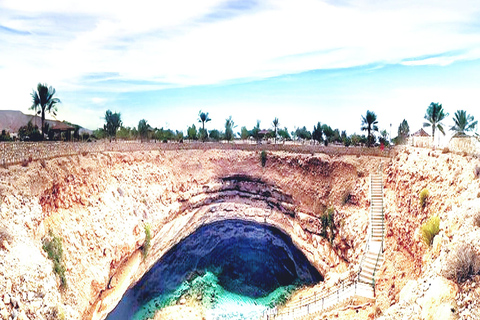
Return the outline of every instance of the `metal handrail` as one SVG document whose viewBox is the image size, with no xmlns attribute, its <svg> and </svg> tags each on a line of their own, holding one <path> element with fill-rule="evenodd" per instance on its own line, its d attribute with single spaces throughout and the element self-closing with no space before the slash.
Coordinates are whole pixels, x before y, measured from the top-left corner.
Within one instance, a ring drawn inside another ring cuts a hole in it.
<svg viewBox="0 0 480 320">
<path fill-rule="evenodd" d="M 335 286 L 328 289 L 325 293 L 320 295 L 316 294 L 312 295 L 297 302 L 290 306 L 279 311 L 275 308 L 276 309 L 268 309 L 263 312 L 263 317 L 271 315 L 275 317 L 281 316 L 288 315 L 293 314 L 293 317 L 295 317 L 295 310 L 298 310 L 302 308 L 307 308 L 307 314 L 309 314 L 309 306 L 322 302 L 321 311 L 328 308 L 325 308 L 325 302 L 328 298 L 336 296 L 335 303 L 330 306 L 329 308 L 333 306 L 340 302 L 344 299 L 344 292 L 351 290 L 352 286 L 354 289 L 354 294 L 356 294 L 358 282 L 357 280 L 351 280 L 346 283 L 343 281 L 339 284 Z M 339 294 L 342 293 L 342 296 Z"/>
<path fill-rule="evenodd" d="M 370 242 L 372 238 L 373 228 L 372 218 L 373 210 L 371 205 L 370 211 L 369 222 L 370 228 L 367 228 L 367 241 L 365 247 L 364 255 L 362 257 L 359 270 L 354 278 L 356 280 L 349 280 L 343 279 L 340 284 L 330 288 L 327 291 L 320 295 L 314 294 L 294 303 L 278 312 L 277 308 L 272 309 L 268 309 L 263 312 L 262 318 L 271 319 L 269 316 L 273 316 L 273 318 L 282 317 L 279 319 L 284 319 L 284 315 L 290 316 L 293 312 L 293 318 L 295 318 L 295 311 L 306 307 L 308 315 L 310 312 L 310 306 L 319 302 L 322 301 L 320 311 L 330 308 L 341 302 L 345 298 L 342 294 L 342 300 L 340 297 L 340 289 L 342 293 L 354 287 L 354 295 L 356 295 L 358 285 L 367 285 L 372 287 L 375 293 L 375 276 L 378 266 L 380 255 L 383 251 L 384 241 L 384 219 L 383 196 L 383 162 L 381 162 L 379 166 L 378 171 L 382 176 L 381 190 L 382 198 L 382 239 L 374 270 L 372 277 L 372 285 L 366 284 L 359 281 L 360 275 L 365 257 L 370 247 Z M 336 301 L 326 309 L 324 306 L 326 301 L 324 300 L 336 296 Z M 370 175 L 370 204 L 373 200 L 372 195 L 373 185 L 372 178 Z"/>
<path fill-rule="evenodd" d="M 370 242 L 372 235 L 373 231 L 373 227 L 371 230 L 372 224 L 372 206 L 370 206 L 369 224 L 369 228 L 367 228 L 367 239 L 365 245 L 364 253 L 360 262 L 359 267 L 358 275 L 357 276 L 358 280 L 360 279 L 360 275 L 362 270 L 362 266 L 364 262 L 366 254 L 369 250 L 370 246 Z M 370 205 L 372 202 L 372 186 L 373 188 L 372 182 L 372 178 L 370 174 Z"/>
<path fill-rule="evenodd" d="M 385 231 L 385 220 L 384 215 L 383 196 L 383 191 L 384 193 L 383 186 L 383 173 L 382 175 L 381 191 L 382 195 L 382 222 L 381 227 L 382 225 L 382 239 L 380 249 L 378 253 L 376 262 L 374 270 L 372 277 L 372 282 L 373 288 L 375 285 L 375 277 L 380 257 L 380 254 L 383 254 L 384 241 Z M 382 170 L 383 167 L 383 163 L 381 162 L 379 170 Z"/>
</svg>

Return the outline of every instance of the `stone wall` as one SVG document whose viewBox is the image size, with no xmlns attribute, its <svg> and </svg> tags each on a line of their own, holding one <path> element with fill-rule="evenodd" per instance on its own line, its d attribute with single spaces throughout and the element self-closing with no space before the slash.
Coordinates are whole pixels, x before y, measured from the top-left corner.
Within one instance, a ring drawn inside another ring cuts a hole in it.
<svg viewBox="0 0 480 320">
<path fill-rule="evenodd" d="M 452 137 L 447 145 L 435 146 L 442 148 L 443 146 L 449 149 L 450 152 L 461 154 L 465 153 L 471 155 L 480 155 L 480 142 L 477 138 L 473 137 Z M 408 145 L 415 147 L 426 148 L 434 148 L 431 137 L 410 137 L 408 141 Z"/>
<path fill-rule="evenodd" d="M 172 143 L 158 143 L 152 142 L 146 143 L 142 143 L 134 141 L 120 141 L 118 142 L 93 142 L 89 143 L 85 142 L 4 142 L 0 143 L 0 164 L 6 166 L 30 161 L 82 154 L 106 152 L 126 152 L 141 151 L 164 150 L 202 150 L 211 149 L 257 151 L 265 150 L 270 151 L 284 151 L 300 153 L 325 153 L 333 155 L 364 155 L 390 157 L 392 153 L 392 149 L 381 150 L 376 148 L 330 146 L 302 144 L 267 144 L 221 143 L 202 143 L 198 142 Z"/>
<path fill-rule="evenodd" d="M 416 147 L 428 148 L 432 146 L 432 138 L 430 137 L 419 137 L 413 136 L 409 138 L 409 145 Z"/>
<path fill-rule="evenodd" d="M 472 155 L 480 155 L 480 142 L 474 137 L 455 137 L 450 140 L 448 147 L 450 151 L 457 153 L 466 153 Z"/>
</svg>

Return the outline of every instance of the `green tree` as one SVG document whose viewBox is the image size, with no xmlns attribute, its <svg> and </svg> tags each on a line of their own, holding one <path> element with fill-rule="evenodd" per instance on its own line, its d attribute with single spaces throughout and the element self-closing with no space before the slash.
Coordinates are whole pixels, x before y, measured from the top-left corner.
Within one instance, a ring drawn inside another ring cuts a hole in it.
<svg viewBox="0 0 480 320">
<path fill-rule="evenodd" d="M 444 136 L 445 134 L 442 122 L 448 115 L 448 113 L 445 113 L 443 109 L 442 104 L 432 102 L 427 109 L 424 119 L 428 121 L 423 123 L 423 127 L 427 127 L 431 126 L 432 128 L 432 139 L 434 142 L 436 127 Z"/>
<path fill-rule="evenodd" d="M 149 133 L 151 130 L 152 129 L 145 119 L 143 119 L 139 121 L 138 126 L 138 132 L 140 136 L 142 142 L 148 140 Z"/>
<path fill-rule="evenodd" d="M 312 132 L 312 136 L 313 140 L 317 141 L 320 145 L 321 142 L 323 142 L 323 133 L 322 126 L 320 122 L 318 122 L 316 126 L 314 124 L 314 128 Z"/>
<path fill-rule="evenodd" d="M 272 124 L 274 128 L 274 139 L 276 145 L 277 137 L 277 131 L 279 123 L 279 121 L 277 117 L 275 117 L 272 123 Z"/>
<path fill-rule="evenodd" d="M 465 110 L 457 110 L 454 117 L 454 124 L 451 128 L 450 130 L 456 132 L 454 136 L 462 136 L 466 135 L 466 132 L 471 131 L 473 131 L 477 125 L 478 121 L 475 121 L 473 116 L 468 114 L 467 114 Z"/>
<path fill-rule="evenodd" d="M 339 130 L 338 128 L 334 130 L 333 129 L 333 133 L 332 142 L 342 143 L 343 141 L 341 137 L 341 135 Z"/>
<path fill-rule="evenodd" d="M 118 129 L 122 126 L 121 115 L 121 114 L 117 112 L 113 113 L 109 110 L 107 110 L 104 117 L 105 121 L 104 129 L 108 135 L 110 139 L 110 143 L 112 138 L 112 137 L 116 137 L 116 133 Z"/>
<path fill-rule="evenodd" d="M 398 128 L 397 138 L 396 139 L 395 143 L 398 144 L 405 144 L 410 133 L 409 128 L 408 122 L 404 119 L 400 124 Z"/>
<path fill-rule="evenodd" d="M 27 125 L 23 126 L 18 129 L 18 134 L 21 140 L 38 141 L 42 140 L 42 137 L 40 132 L 39 131 L 38 126 L 35 125 L 34 126 L 30 120 Z"/>
<path fill-rule="evenodd" d="M 197 134 L 197 130 L 195 125 L 193 123 L 192 126 L 187 129 L 187 135 L 188 139 L 192 140 L 196 140 L 198 139 Z"/>
<path fill-rule="evenodd" d="M 297 128 L 297 130 L 295 132 L 296 136 L 300 139 L 305 140 L 311 140 L 312 136 L 311 132 L 307 130 L 305 126 L 302 128 Z"/>
<path fill-rule="evenodd" d="M 132 140 L 136 140 L 138 138 L 139 134 L 139 133 L 136 127 L 132 127 L 134 128 L 131 128 L 130 133 L 130 137 Z"/>
<path fill-rule="evenodd" d="M 242 140 L 247 140 L 250 135 L 250 133 L 244 125 L 241 129 L 240 135 Z"/>
<path fill-rule="evenodd" d="M 363 131 L 367 131 L 367 144 L 369 147 L 373 145 L 374 141 L 374 137 L 372 133 L 372 131 L 377 131 L 378 133 L 378 127 L 377 125 L 378 123 L 376 114 L 372 111 L 367 110 L 366 116 L 362 116 L 362 125 L 361 130 Z"/>
<path fill-rule="evenodd" d="M 183 143 L 184 135 L 183 131 L 181 131 L 177 130 L 175 134 L 175 138 L 174 136 L 175 141 L 182 143 Z"/>
<path fill-rule="evenodd" d="M 4 129 L 3 129 L 0 136 L 0 141 L 10 141 L 12 140 L 10 136 L 9 132 L 8 132 Z"/>
<path fill-rule="evenodd" d="M 280 129 L 278 130 L 278 134 L 284 141 L 287 140 L 287 141 L 291 140 L 291 137 L 289 133 L 287 128 L 285 127 L 284 129 Z"/>
<path fill-rule="evenodd" d="M 361 142 L 362 139 L 361 138 L 358 134 L 352 134 L 350 138 L 351 144 L 355 146 L 358 146 Z"/>
<path fill-rule="evenodd" d="M 216 129 L 214 129 L 210 131 L 209 136 L 209 137 L 215 141 L 219 141 L 221 138 L 221 133 Z"/>
<path fill-rule="evenodd" d="M 257 124 L 256 125 L 251 131 L 251 135 L 252 135 L 255 140 L 256 138 L 257 143 L 260 143 L 261 138 L 260 131 L 260 120 L 257 120 Z"/>
<path fill-rule="evenodd" d="M 387 130 L 382 130 L 381 132 L 380 130 L 380 136 L 381 134 L 380 140 L 380 144 L 381 142 L 384 146 L 388 146 L 389 144 L 388 138 L 388 134 Z"/>
<path fill-rule="evenodd" d="M 331 142 L 334 140 L 335 133 L 329 125 L 323 124 L 322 127 L 323 134 L 325 135 L 324 144 L 326 146 Z"/>
<path fill-rule="evenodd" d="M 207 112 L 208 113 L 202 112 L 200 109 L 199 114 L 199 120 L 198 118 L 199 123 L 202 123 L 202 128 L 200 136 L 203 142 L 208 138 L 207 132 L 205 129 L 205 123 L 211 121 L 211 120 L 209 117 L 209 113 Z"/>
<path fill-rule="evenodd" d="M 118 139 L 127 140 L 128 140 L 132 139 L 131 130 L 131 128 L 129 127 L 123 127 L 123 126 L 119 128 L 116 135 Z"/>
<path fill-rule="evenodd" d="M 38 114 L 41 114 L 41 120 L 42 140 L 45 133 L 45 129 L 44 125 L 45 121 L 45 113 L 47 112 L 51 113 L 56 116 L 57 109 L 56 104 L 61 103 L 60 99 L 55 97 L 54 96 L 56 92 L 52 86 L 49 87 L 45 84 L 38 83 L 37 87 L 37 91 L 33 90 L 31 94 L 33 103 L 30 109 L 35 110 L 36 115 L 37 113 L 37 107 L 40 107 Z"/>
<path fill-rule="evenodd" d="M 102 139 L 107 138 L 108 135 L 106 131 L 102 128 L 97 128 L 99 129 L 94 130 L 92 134 L 92 138 L 97 139 Z"/>
<path fill-rule="evenodd" d="M 349 147 L 351 144 L 351 139 L 347 134 L 345 130 L 344 129 L 341 133 L 340 137 L 341 141 L 341 143 L 343 143 L 345 147 Z"/>
<path fill-rule="evenodd" d="M 225 129 L 225 140 L 229 141 L 233 140 L 234 137 L 233 128 L 237 126 L 235 126 L 231 116 L 227 119 L 226 118 Z"/>
</svg>

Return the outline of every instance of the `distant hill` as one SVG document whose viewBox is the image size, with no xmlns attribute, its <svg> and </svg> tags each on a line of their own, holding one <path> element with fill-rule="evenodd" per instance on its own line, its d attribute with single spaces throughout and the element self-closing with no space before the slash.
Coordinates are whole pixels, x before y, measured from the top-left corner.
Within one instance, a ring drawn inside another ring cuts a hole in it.
<svg viewBox="0 0 480 320">
<path fill-rule="evenodd" d="M 33 115 L 28 115 L 24 114 L 20 111 L 14 110 L 0 110 L 0 131 L 5 130 L 11 134 L 16 134 L 21 126 L 26 126 L 30 120 L 34 125 L 36 124 L 40 129 L 41 125 L 41 117 Z M 66 124 L 71 125 L 71 123 L 64 121 L 65 122 L 49 119 L 45 119 L 45 123 L 47 123 L 52 127 Z M 81 127 L 80 134 L 87 133 L 92 135 L 92 130 L 84 129 L 86 128 Z"/>
</svg>

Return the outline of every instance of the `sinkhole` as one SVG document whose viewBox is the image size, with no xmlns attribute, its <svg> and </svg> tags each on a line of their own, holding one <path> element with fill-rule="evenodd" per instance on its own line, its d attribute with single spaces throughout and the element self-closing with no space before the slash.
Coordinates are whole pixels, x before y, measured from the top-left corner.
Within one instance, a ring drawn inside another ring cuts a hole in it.
<svg viewBox="0 0 480 320">
<path fill-rule="evenodd" d="M 124 320 L 153 318 L 154 312 L 166 306 L 177 303 L 181 297 L 190 296 L 201 301 L 204 308 L 214 310 L 221 313 L 231 312 L 234 304 L 242 306 L 242 313 L 249 309 L 244 305 L 257 306 L 253 312 L 255 317 L 268 306 L 272 306 L 280 301 L 283 294 L 300 285 L 316 283 L 324 279 L 321 274 L 313 267 L 305 256 L 293 243 L 289 236 L 276 228 L 269 225 L 240 220 L 224 220 L 202 226 L 171 249 L 146 273 L 138 283 L 127 291 L 117 306 L 108 316 L 107 320 Z M 242 319 L 249 318 L 242 315 Z"/>
</svg>

